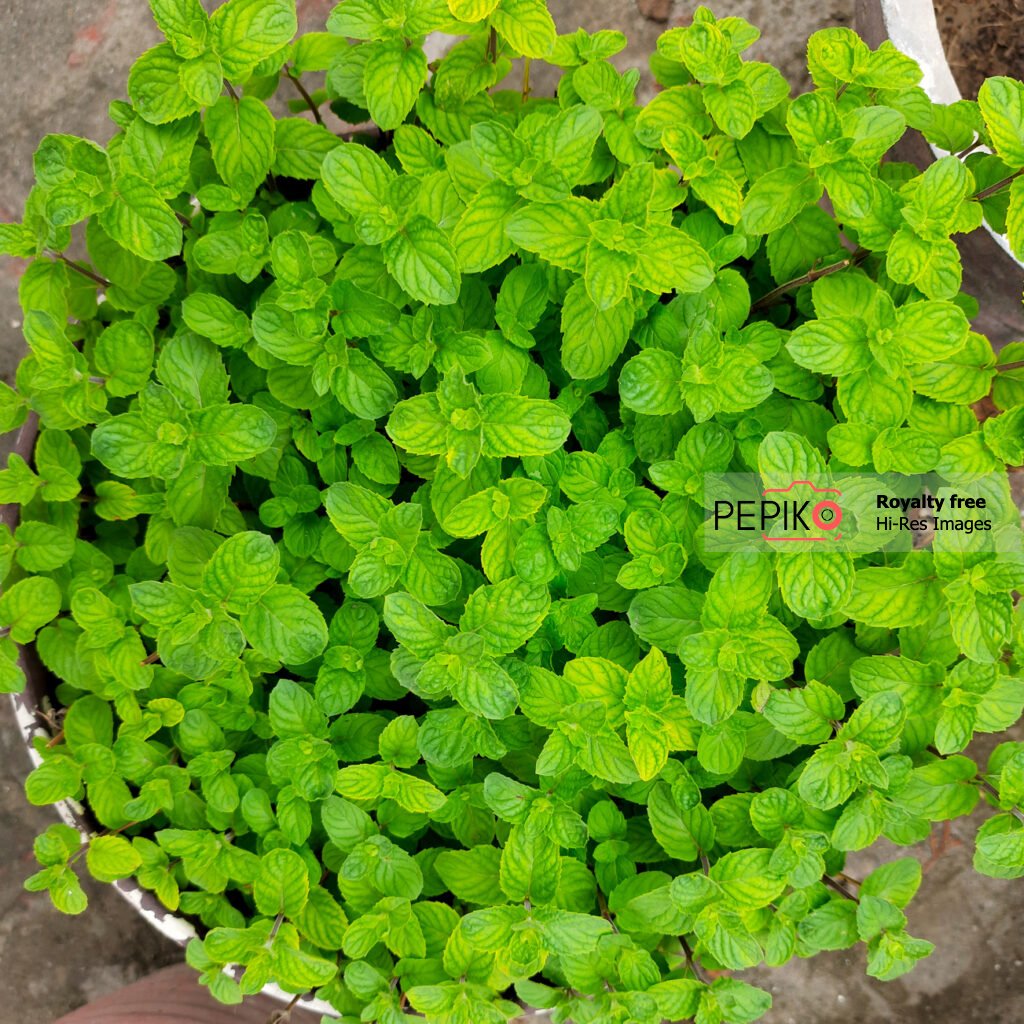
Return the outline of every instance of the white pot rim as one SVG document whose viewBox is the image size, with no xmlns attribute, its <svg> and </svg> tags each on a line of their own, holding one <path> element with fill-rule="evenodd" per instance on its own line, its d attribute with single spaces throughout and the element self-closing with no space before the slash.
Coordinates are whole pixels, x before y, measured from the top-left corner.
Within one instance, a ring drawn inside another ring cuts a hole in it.
<svg viewBox="0 0 1024 1024">
<path fill-rule="evenodd" d="M 941 39 L 933 0 L 879 0 L 883 20 L 888 37 L 897 48 L 915 60 L 923 72 L 921 86 L 934 103 L 951 104 L 964 98 L 950 68 Z M 1020 267 L 1024 267 L 1024 263 L 1015 256 L 1005 235 L 996 232 L 985 221 L 984 228 L 1009 257 Z M 947 156 L 949 152 L 928 142 L 936 158 Z"/>
</svg>

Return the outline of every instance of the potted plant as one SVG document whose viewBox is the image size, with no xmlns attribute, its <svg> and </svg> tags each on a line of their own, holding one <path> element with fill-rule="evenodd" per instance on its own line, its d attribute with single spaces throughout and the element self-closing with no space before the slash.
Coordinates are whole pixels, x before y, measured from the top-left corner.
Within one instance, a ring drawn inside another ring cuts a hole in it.
<svg viewBox="0 0 1024 1024">
<path fill-rule="evenodd" d="M 755 1021 L 771 998 L 728 972 L 865 943 L 871 976 L 900 976 L 932 948 L 907 932 L 904 910 L 921 881 L 918 861 L 903 857 L 858 880 L 842 875 L 845 856 L 884 837 L 907 846 L 984 799 L 998 809 L 978 834 L 976 868 L 1003 878 L 1024 875 L 1023 744 L 1003 741 L 982 767 L 963 753 L 973 734 L 1006 731 L 1024 708 L 1013 594 L 1022 584 L 1020 520 L 1004 470 L 1022 461 L 1024 406 L 1019 370 L 972 330 L 952 234 L 977 228 L 996 189 L 951 155 L 922 170 L 882 161 L 905 132 L 921 69 L 887 43 L 874 50 L 843 29 L 816 33 L 808 47 L 815 90 L 794 100 L 777 70 L 741 56 L 758 31 L 705 9 L 662 36 L 651 64 L 663 90 L 643 108 L 633 102 L 637 75 L 613 68 L 620 32 L 558 34 L 541 0 L 383 4 L 344 0 L 322 32 L 297 38 L 290 0 L 230 0 L 209 16 L 190 0 L 153 0 L 167 42 L 141 56 L 111 113 L 120 130 L 107 148 L 66 135 L 43 138 L 23 221 L 0 228 L 3 251 L 31 260 L 21 286 L 29 354 L 0 400 L 4 423 L 24 434 L 0 481 L 6 512 L 0 679 L 33 717 L 27 798 L 74 815 L 37 839 L 38 871 L 26 883 L 72 914 L 86 908 L 76 869 L 158 901 L 211 992 L 227 1003 L 270 986 L 348 1020 L 505 1021 L 529 1004 L 571 1021 Z M 983 92 L 977 127 L 1013 179 L 1024 162 L 1023 85 L 1001 78 Z M 532 95 L 532 61 L 562 69 L 557 98 Z M 432 62 L 420 45 L 435 30 L 465 37 Z M 302 108 L 277 119 L 266 104 L 280 84 Z M 980 425 L 968 406 L 989 394 L 999 413 Z M 375 128 L 338 134 L 335 118 Z"/>
<path fill-rule="evenodd" d="M 1007 45 L 998 49 L 991 45 L 991 33 L 998 30 L 998 4 L 980 7 L 932 0 L 857 0 L 855 23 L 866 42 L 875 46 L 887 39 L 916 60 L 923 72 L 920 86 L 939 113 L 929 124 L 917 123 L 922 132 L 906 136 L 895 154 L 921 166 L 950 153 L 963 153 L 978 180 L 989 186 L 998 181 L 1004 167 L 988 149 L 984 136 L 975 131 L 975 108 L 971 102 L 985 77 L 1021 75 L 1012 31 L 1006 34 Z M 1010 240 L 1008 193 L 1002 191 L 986 205 L 984 230 L 959 237 L 965 271 L 965 290 L 979 299 L 982 308 L 976 328 L 990 336 L 997 348 L 1017 340 L 1024 327 L 1020 311 L 1019 281 L 1024 251 L 1019 232 Z M 959 55 L 954 67 L 946 53 L 949 48 Z M 1016 198 L 1012 214 L 1019 219 L 1021 199 Z"/>
</svg>

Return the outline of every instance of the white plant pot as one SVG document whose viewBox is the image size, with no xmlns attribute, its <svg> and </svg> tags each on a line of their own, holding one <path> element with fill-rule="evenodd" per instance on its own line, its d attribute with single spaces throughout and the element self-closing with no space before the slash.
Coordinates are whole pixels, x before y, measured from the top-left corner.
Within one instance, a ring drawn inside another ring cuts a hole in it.
<svg viewBox="0 0 1024 1024">
<path fill-rule="evenodd" d="M 886 33 L 894 45 L 917 62 L 923 71 L 922 87 L 934 103 L 951 104 L 964 98 L 961 93 L 947 60 L 940 35 L 933 0 L 878 0 Z M 1012 260 L 1022 268 L 1024 264 L 1014 256 L 1006 237 L 992 230 L 986 222 L 983 227 Z M 947 151 L 929 144 L 936 158 L 949 155 Z"/>
</svg>

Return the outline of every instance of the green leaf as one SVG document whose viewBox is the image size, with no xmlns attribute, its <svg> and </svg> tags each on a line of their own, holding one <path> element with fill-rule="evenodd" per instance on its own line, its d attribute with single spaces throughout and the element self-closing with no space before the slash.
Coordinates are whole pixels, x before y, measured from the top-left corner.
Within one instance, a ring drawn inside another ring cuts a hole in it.
<svg viewBox="0 0 1024 1024">
<path fill-rule="evenodd" d="M 300 117 L 287 117 L 276 120 L 273 149 L 274 153 L 271 169 L 276 175 L 298 179 L 313 180 L 320 178 L 325 156 L 342 143 L 325 128 Z"/>
<path fill-rule="evenodd" d="M 1024 875 L 1024 830 L 1017 819 L 1009 814 L 998 814 L 983 823 L 977 834 L 973 865 L 980 873 L 997 878 L 1017 878 Z"/>
<path fill-rule="evenodd" d="M 253 883 L 253 896 L 259 913 L 271 917 L 281 914 L 293 919 L 300 914 L 307 904 L 310 888 L 309 877 L 305 863 L 296 852 L 286 849 L 275 849 L 261 856 L 258 870 Z"/>
<path fill-rule="evenodd" d="M 908 905 L 920 886 L 922 878 L 922 871 L 920 862 L 913 858 L 905 857 L 885 864 L 869 873 L 862 883 L 860 891 L 862 895 L 885 899 L 901 909 Z"/>
<path fill-rule="evenodd" d="M 461 283 L 458 261 L 451 243 L 443 231 L 426 217 L 414 216 L 384 246 L 384 255 L 389 269 L 400 287 L 412 298 L 430 305 L 450 305 L 457 300 Z"/>
<path fill-rule="evenodd" d="M 542 835 L 531 835 L 522 825 L 514 825 L 502 853 L 499 877 L 501 889 L 508 898 L 516 901 L 529 900 L 535 904 L 544 904 L 552 902 L 556 894 L 561 870 L 557 845 L 551 843 Z"/>
<path fill-rule="evenodd" d="M 709 850 L 714 841 L 715 829 L 708 810 L 699 804 L 683 808 L 672 789 L 664 783 L 658 783 L 651 791 L 648 803 L 648 810 L 652 832 L 658 843 L 671 858 L 686 861 L 697 860 L 701 852 Z"/>
<path fill-rule="evenodd" d="M 226 78 L 240 82 L 249 76 L 258 63 L 288 43 L 297 31 L 297 24 L 294 0 L 229 0 L 216 9 L 210 20 L 210 36 L 213 47 L 220 57 Z"/>
<path fill-rule="evenodd" d="M 466 851 L 443 851 L 434 862 L 435 869 L 450 892 L 459 899 L 472 903 L 488 905 L 495 901 L 499 888 L 499 878 L 501 851 L 491 846 L 478 846 Z"/>
<path fill-rule="evenodd" d="M 649 416 L 666 416 L 680 411 L 683 405 L 680 381 L 681 369 L 678 357 L 659 349 L 647 349 L 628 361 L 623 368 L 620 379 L 620 396 L 624 404 L 629 408 Z"/>
<path fill-rule="evenodd" d="M 845 715 L 845 706 L 834 690 L 820 683 L 812 681 L 803 687 L 789 690 L 773 690 L 762 712 L 779 732 L 798 743 L 817 744 L 823 743 L 832 736 L 834 721 L 842 720 Z"/>
<path fill-rule="evenodd" d="M 196 57 L 204 51 L 207 42 L 209 19 L 198 0 L 150 0 L 150 6 L 154 19 L 168 41 L 179 55 L 184 58 Z"/>
<path fill-rule="evenodd" d="M 182 229 L 174 213 L 151 184 L 137 174 L 129 173 L 120 176 L 115 183 L 113 203 L 100 214 L 100 223 L 112 238 L 126 249 L 146 260 L 155 261 L 168 259 L 179 254 L 182 246 Z"/>
<path fill-rule="evenodd" d="M 323 183 L 333 199 L 346 210 L 355 215 L 380 213 L 381 209 L 387 206 L 387 189 L 394 177 L 394 172 L 379 156 L 364 147 L 354 143 L 340 145 L 328 152 L 322 163 Z"/>
<path fill-rule="evenodd" d="M 15 531 L 14 538 L 17 545 L 16 560 L 21 567 L 31 572 L 46 572 L 55 570 L 69 561 L 74 554 L 75 544 L 73 536 L 58 527 L 40 522 L 26 521 L 21 523 Z"/>
<path fill-rule="evenodd" d="M 978 92 L 978 102 L 995 150 L 1005 163 L 1014 168 L 1024 167 L 1024 84 L 1006 76 L 986 78 Z"/>
<path fill-rule="evenodd" d="M 76 915 L 83 912 L 87 908 L 88 900 L 77 877 L 71 868 L 66 867 L 58 870 L 49 882 L 48 889 L 54 905 L 61 913 Z"/>
<path fill-rule="evenodd" d="M 153 125 L 141 117 L 134 119 L 126 132 L 121 154 L 121 172 L 134 171 L 151 184 L 160 196 L 167 199 L 183 191 L 189 181 L 190 163 L 199 128 L 199 116 L 194 115 L 168 124 Z"/>
<path fill-rule="evenodd" d="M 852 591 L 845 610 L 849 616 L 868 625 L 892 628 L 915 625 L 924 621 L 934 610 L 937 588 L 933 571 L 927 559 L 908 559 L 902 566 L 890 568 L 865 568 L 857 570 Z"/>
<path fill-rule="evenodd" d="M 223 347 L 239 347 L 249 339 L 252 333 L 249 318 L 225 299 L 218 295 L 201 292 L 196 292 L 186 297 L 182 304 L 182 313 L 185 323 L 198 334 Z"/>
<path fill-rule="evenodd" d="M 448 6 L 453 16 L 460 21 L 471 23 L 480 21 L 489 16 L 498 5 L 498 0 L 448 0 Z"/>
<path fill-rule="evenodd" d="M 144 325 L 136 321 L 117 321 L 106 328 L 97 340 L 94 355 L 95 367 L 106 376 L 105 387 L 109 394 L 122 397 L 137 393 L 145 387 L 152 373 L 155 346 L 152 335 Z"/>
<path fill-rule="evenodd" d="M 545 261 L 559 267 L 580 273 L 584 272 L 586 251 L 591 239 L 590 224 L 594 216 L 590 205 L 585 200 L 571 197 L 557 204 L 532 204 L 512 214 L 505 222 L 506 235 L 516 244 L 538 255 Z"/>
<path fill-rule="evenodd" d="M 550 602 L 547 588 L 529 585 L 515 577 L 494 585 L 482 587 L 473 592 L 467 600 L 465 611 L 460 622 L 460 628 L 464 633 L 473 632 L 483 640 L 485 652 L 494 655 L 510 654 L 524 644 L 537 630 L 547 614 Z"/>
<path fill-rule="evenodd" d="M 364 66 L 363 85 L 371 117 L 382 130 L 393 130 L 401 124 L 412 109 L 427 77 L 427 59 L 421 47 L 408 44 L 405 40 L 395 39 L 374 43 Z"/>
<path fill-rule="evenodd" d="M 256 456 L 267 450 L 273 442 L 277 433 L 277 427 L 270 415 L 254 406 L 232 404 L 212 406 L 201 410 L 192 417 L 192 441 L 197 459 L 209 465 L 221 465 L 230 466 Z"/>
<path fill-rule="evenodd" d="M 1006 236 L 1012 251 L 1018 260 L 1024 259 L 1024 180 L 1018 178 L 1014 180 L 1010 187 L 1009 194 L 1009 203 L 1006 220 Z"/>
<path fill-rule="evenodd" d="M 270 696 L 269 703 L 269 715 L 271 724 L 277 735 L 285 738 L 292 737 L 321 736 L 325 733 L 325 719 L 323 714 L 317 707 L 312 697 L 301 686 L 290 680 L 282 680 L 275 687 Z"/>
<path fill-rule="evenodd" d="M 800 777 L 798 787 L 800 796 L 812 806 L 822 809 L 829 809 L 845 802 L 857 789 L 859 782 L 851 752 L 844 743 L 837 740 L 825 744 L 817 749 L 808 761 Z"/>
<path fill-rule="evenodd" d="M 397 593 L 386 596 L 384 606 L 384 621 L 398 642 L 418 656 L 426 658 L 437 652 L 455 631 L 418 601 L 407 594 Z"/>
<path fill-rule="evenodd" d="M 223 95 L 205 112 L 204 129 L 210 144 L 215 166 L 224 183 L 243 196 L 251 196 L 267 176 L 274 158 L 275 122 L 265 103 L 250 96 L 244 96 L 239 100 Z"/>
<path fill-rule="evenodd" d="M 740 222 L 741 229 L 753 234 L 767 234 L 778 230 L 791 222 L 807 207 L 811 206 L 821 198 L 823 190 L 810 168 L 794 164 L 770 171 L 757 179 L 749 190 L 744 201 Z"/>
<path fill-rule="evenodd" d="M 727 135 L 740 139 L 749 134 L 757 119 L 758 107 L 754 93 L 746 82 L 738 80 L 720 85 L 708 84 L 704 94 L 705 104 L 709 114 L 721 130 Z"/>
<path fill-rule="evenodd" d="M 127 92 L 135 109 L 143 119 L 152 124 L 163 124 L 186 117 L 197 109 L 197 105 L 182 86 L 179 75 L 184 62 L 175 52 L 171 45 L 165 43 L 150 49 L 135 61 L 128 76 Z"/>
<path fill-rule="evenodd" d="M 323 652 L 328 640 L 327 628 L 322 613 L 312 600 L 292 586 L 279 584 L 269 588 L 243 614 L 241 621 L 246 637 L 252 646 L 268 657 L 286 664 L 298 665 L 307 662 Z"/>
<path fill-rule="evenodd" d="M 111 882 L 131 876 L 142 863 L 141 857 L 128 840 L 120 836 L 97 836 L 89 842 L 86 857 L 87 866 L 93 877 L 102 882 Z"/>
<path fill-rule="evenodd" d="M 480 408 L 480 417 L 482 421 L 482 446 L 484 454 L 496 457 L 543 455 L 559 449 L 569 434 L 571 424 L 563 412 L 550 401 L 523 399 L 511 394 L 483 395 Z"/>
<path fill-rule="evenodd" d="M 62 755 L 52 755 L 30 772 L 25 781 L 25 796 L 31 804 L 39 806 L 54 803 L 76 796 L 81 790 L 82 767 L 71 759 Z"/>
<path fill-rule="evenodd" d="M 798 924 L 798 936 L 811 949 L 817 951 L 847 949 L 858 941 L 856 922 L 857 907 L 849 901 L 833 899 L 814 910 Z"/>
<path fill-rule="evenodd" d="M 178 70 L 178 79 L 190 99 L 199 106 L 210 106 L 215 103 L 223 90 L 224 84 L 223 78 L 224 72 L 220 59 L 212 51 L 184 61 Z"/>
<path fill-rule="evenodd" d="M 513 247 L 507 231 L 509 215 L 523 202 L 514 188 L 498 180 L 488 182 L 470 199 L 452 232 L 452 241 L 461 270 L 466 273 L 480 272 L 498 264 L 509 255 Z"/>
<path fill-rule="evenodd" d="M 18 643 L 27 643 L 33 640 L 37 631 L 57 616 L 61 610 L 62 598 L 60 587 L 51 578 L 39 576 L 24 579 L 5 587 L 0 599 L 0 624 L 9 629 L 12 639 Z"/>
<path fill-rule="evenodd" d="M 500 0 L 490 17 L 491 24 L 516 52 L 528 58 L 543 58 L 548 56 L 555 44 L 556 34 L 555 24 L 544 0 Z"/>
<path fill-rule="evenodd" d="M 893 280 L 902 284 L 913 284 L 930 299 L 952 299 L 959 291 L 962 273 L 959 255 L 954 243 L 948 240 L 937 240 L 927 241 L 905 226 L 896 233 L 888 250 L 886 268 Z"/>
<path fill-rule="evenodd" d="M 634 320 L 634 314 L 628 298 L 606 309 L 599 309 L 588 295 L 584 282 L 580 279 L 568 290 L 562 310 L 562 361 L 567 372 L 575 378 L 590 379 L 598 377 L 611 367 L 626 346 Z"/>
<path fill-rule="evenodd" d="M 866 368 L 871 362 L 871 353 L 868 347 L 863 323 L 855 318 L 830 318 L 809 321 L 796 329 L 792 334 L 786 347 L 796 363 L 812 370 L 839 376 Z"/>
<path fill-rule="evenodd" d="M 951 629 L 954 641 L 965 655 L 973 661 L 987 663 L 998 661 L 1009 641 L 1012 627 L 1012 602 L 1007 594 L 990 595 L 977 593 L 966 579 L 962 578 L 946 586 L 945 593 L 949 604 Z"/>
<path fill-rule="evenodd" d="M 780 590 L 787 605 L 797 614 L 809 619 L 821 619 L 840 611 L 851 596 L 855 581 L 854 558 L 847 552 L 821 549 L 816 545 L 808 545 L 812 550 L 801 549 L 795 550 L 787 545 L 778 555 L 777 571 Z"/>
</svg>

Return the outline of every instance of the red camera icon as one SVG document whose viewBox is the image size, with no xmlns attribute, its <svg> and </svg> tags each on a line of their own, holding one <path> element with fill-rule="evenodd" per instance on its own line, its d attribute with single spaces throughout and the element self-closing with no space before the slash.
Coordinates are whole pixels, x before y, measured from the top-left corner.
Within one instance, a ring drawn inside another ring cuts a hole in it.
<svg viewBox="0 0 1024 1024">
<path fill-rule="evenodd" d="M 762 539 L 768 542 L 815 542 L 839 539 L 842 535 L 838 530 L 843 518 L 843 510 L 835 499 L 842 497 L 842 492 L 836 488 L 821 488 L 807 480 L 794 480 L 784 488 L 765 488 L 762 492 L 762 505 L 772 505 L 774 514 L 770 517 L 778 525 L 798 527 L 803 531 L 783 529 L 783 535 L 771 535 L 766 531 L 762 532 Z M 808 530 L 804 516 L 809 512 L 812 523 L 819 533 Z M 811 494 L 802 501 L 799 488 L 806 488 Z M 780 495 L 779 499 L 766 499 L 768 495 Z M 818 494 L 835 496 L 817 499 Z"/>
</svg>

